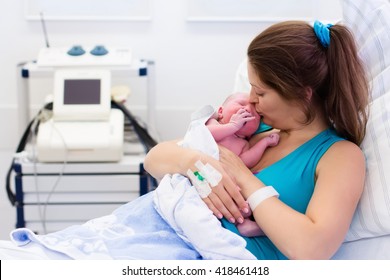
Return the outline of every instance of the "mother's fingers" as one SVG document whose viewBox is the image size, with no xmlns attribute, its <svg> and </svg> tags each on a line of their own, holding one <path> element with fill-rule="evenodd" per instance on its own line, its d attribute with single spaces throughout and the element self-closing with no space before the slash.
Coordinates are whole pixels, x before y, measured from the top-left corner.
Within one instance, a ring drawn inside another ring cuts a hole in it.
<svg viewBox="0 0 390 280">
<path fill-rule="evenodd" d="M 243 221 L 243 217 L 240 209 L 243 210 L 247 208 L 247 204 L 234 181 L 229 175 L 219 161 L 217 161 L 214 159 L 209 159 L 208 162 L 222 175 L 220 180 L 217 186 L 211 188 L 211 192 L 208 197 L 203 199 L 209 208 L 217 217 L 221 218 L 222 215 L 227 219 L 232 222 L 238 221 L 239 222 Z"/>
<path fill-rule="evenodd" d="M 213 193 L 209 193 L 211 194 L 205 199 L 204 200 L 207 205 L 212 212 L 216 216 L 220 219 L 224 217 L 229 221 L 234 224 L 236 220 L 234 217 L 225 206 L 220 197 Z"/>
<path fill-rule="evenodd" d="M 237 205 L 236 204 L 233 199 L 225 189 L 224 187 L 220 186 L 213 188 L 213 192 L 209 194 L 209 198 L 212 202 L 221 212 L 223 216 L 231 222 L 233 223 L 237 221 L 240 223 L 243 221 L 243 217 L 241 212 Z"/>
<path fill-rule="evenodd" d="M 241 210 L 246 213 L 248 212 L 248 205 L 246 201 L 242 195 L 237 185 L 233 183 L 233 184 L 228 187 L 228 184 L 225 185 L 225 188 L 228 194 L 228 196 L 236 208 Z M 230 204 L 229 205 L 225 204 L 229 209 L 231 209 Z M 233 214 L 236 218 L 239 216 Z M 230 202 L 228 201 L 225 203 L 229 203 Z M 241 211 L 240 214 L 241 216 Z M 234 199 L 234 203 L 233 201 Z"/>
<path fill-rule="evenodd" d="M 215 206 L 213 201 L 208 197 L 204 198 L 203 199 L 207 206 L 213 213 L 218 219 L 222 219 L 224 216 L 219 209 Z M 215 203 L 221 207 L 219 208 L 224 208 L 223 203 L 219 204 L 219 202 L 217 202 Z"/>
<path fill-rule="evenodd" d="M 246 201 L 241 193 L 239 188 L 235 182 L 229 177 L 231 176 L 226 175 L 221 183 L 224 186 L 219 186 L 214 188 L 213 192 L 218 194 L 221 199 L 232 215 L 237 219 L 242 218 L 242 212 L 247 213 L 248 211 L 248 205 Z"/>
</svg>

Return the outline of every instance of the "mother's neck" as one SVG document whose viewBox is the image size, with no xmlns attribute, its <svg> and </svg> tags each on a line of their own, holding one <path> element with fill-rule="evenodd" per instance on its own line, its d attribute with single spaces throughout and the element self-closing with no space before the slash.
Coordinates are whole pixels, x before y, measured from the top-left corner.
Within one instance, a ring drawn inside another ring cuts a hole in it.
<svg viewBox="0 0 390 280">
<path fill-rule="evenodd" d="M 299 138 L 305 140 L 311 139 L 312 138 L 321 132 L 329 128 L 329 125 L 326 118 L 323 117 L 323 114 L 317 114 L 313 120 L 309 123 L 307 124 L 300 123 L 298 122 L 297 121 L 295 125 L 289 128 L 280 130 L 280 136 L 282 137 L 289 138 L 293 137 L 294 138 Z"/>
</svg>

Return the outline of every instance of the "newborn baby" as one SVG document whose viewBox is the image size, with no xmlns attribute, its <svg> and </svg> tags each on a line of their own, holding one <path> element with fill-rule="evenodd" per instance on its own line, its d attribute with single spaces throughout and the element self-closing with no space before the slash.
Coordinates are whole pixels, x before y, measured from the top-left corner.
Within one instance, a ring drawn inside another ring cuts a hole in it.
<svg viewBox="0 0 390 280">
<path fill-rule="evenodd" d="M 277 133 L 273 133 L 257 142 L 254 146 L 250 146 L 248 140 L 257 130 L 260 124 L 261 119 L 255 109 L 254 105 L 249 102 L 249 95 L 245 93 L 234 93 L 228 97 L 211 118 L 205 123 L 217 143 L 227 148 L 239 156 L 248 168 L 252 168 L 259 160 L 267 147 L 274 146 L 279 142 L 279 136 Z M 254 236 L 263 235 L 263 233 L 255 221 L 251 219 L 251 213 L 242 213 L 245 219 L 242 224 L 237 224 L 237 228 L 243 236 Z"/>
</svg>

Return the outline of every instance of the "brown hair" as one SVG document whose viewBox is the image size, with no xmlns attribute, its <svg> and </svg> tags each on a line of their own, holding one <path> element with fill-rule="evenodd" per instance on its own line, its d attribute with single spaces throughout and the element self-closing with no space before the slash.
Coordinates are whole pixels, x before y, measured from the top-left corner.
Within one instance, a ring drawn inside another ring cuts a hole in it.
<svg viewBox="0 0 390 280">
<path fill-rule="evenodd" d="M 273 25 L 257 36 L 248 47 L 248 60 L 262 82 L 274 89 L 285 99 L 302 105 L 307 119 L 307 123 L 312 121 L 316 112 L 313 110 L 320 106 L 329 122 L 339 135 L 359 145 L 364 137 L 368 115 L 367 111 L 368 99 L 368 84 L 364 67 L 357 54 L 357 48 L 352 34 L 347 27 L 337 24 L 330 27 L 330 43 L 327 48 L 323 47 L 315 34 L 312 26 L 305 22 L 297 21 L 288 21 Z M 307 88 L 311 88 L 313 94 L 311 99 L 307 98 Z M 310 106 L 314 102 L 319 106 Z"/>
</svg>

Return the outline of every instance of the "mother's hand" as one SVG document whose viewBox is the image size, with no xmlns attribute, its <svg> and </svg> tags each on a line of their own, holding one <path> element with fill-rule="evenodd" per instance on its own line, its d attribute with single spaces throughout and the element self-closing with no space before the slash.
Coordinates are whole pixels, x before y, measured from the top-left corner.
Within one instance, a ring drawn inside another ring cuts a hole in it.
<svg viewBox="0 0 390 280">
<path fill-rule="evenodd" d="M 245 182 L 245 176 L 252 176 L 253 174 L 252 172 L 236 154 L 232 152 L 228 149 L 222 146 L 219 147 L 220 162 L 224 169 L 236 183 L 236 184 L 240 185 L 243 182 Z"/>
<path fill-rule="evenodd" d="M 243 217 L 242 212 L 247 213 L 249 210 L 248 205 L 241 193 L 239 188 L 235 180 L 235 172 L 239 170 L 240 162 L 246 168 L 240 159 L 236 155 L 226 148 L 220 146 L 220 161 L 215 161 L 211 163 L 222 175 L 222 179 L 217 186 L 212 188 L 212 191 L 208 197 L 204 199 L 205 202 L 213 213 L 219 218 L 224 217 L 233 223 L 237 222 L 239 223 L 243 222 Z"/>
</svg>

